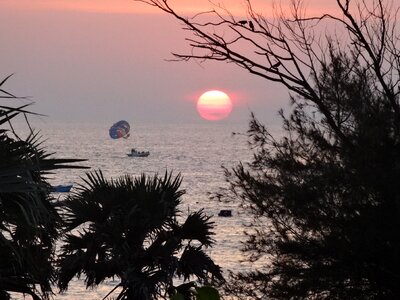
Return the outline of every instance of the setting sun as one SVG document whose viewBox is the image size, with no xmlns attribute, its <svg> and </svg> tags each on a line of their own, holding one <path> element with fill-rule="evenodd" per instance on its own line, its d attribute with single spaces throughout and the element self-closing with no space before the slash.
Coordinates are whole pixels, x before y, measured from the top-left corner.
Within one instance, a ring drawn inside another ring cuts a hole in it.
<svg viewBox="0 0 400 300">
<path fill-rule="evenodd" d="M 197 110 L 200 116 L 204 119 L 214 121 L 223 119 L 229 116 L 232 110 L 232 103 L 230 97 L 225 93 L 221 91 L 216 90 L 212 90 L 204 93 L 200 96 L 197 102 Z"/>
</svg>

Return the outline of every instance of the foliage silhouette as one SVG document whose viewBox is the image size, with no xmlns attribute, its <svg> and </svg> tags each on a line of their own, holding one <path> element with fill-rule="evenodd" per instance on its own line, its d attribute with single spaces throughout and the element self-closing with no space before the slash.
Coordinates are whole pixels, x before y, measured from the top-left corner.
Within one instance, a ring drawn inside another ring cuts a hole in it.
<svg viewBox="0 0 400 300">
<path fill-rule="evenodd" d="M 71 279 L 75 276 L 84 276 L 88 287 L 94 287 L 108 278 L 117 277 L 121 281 L 118 285 L 120 289 L 115 299 L 154 299 L 175 295 L 176 289 L 172 281 L 176 276 L 186 281 L 194 277 L 202 284 L 223 280 L 220 268 L 207 256 L 203 249 L 212 245 L 212 234 L 213 222 L 201 211 L 190 213 L 184 221 L 177 207 L 180 203 L 184 191 L 179 189 L 182 180 L 179 175 L 173 178 L 171 174 L 165 173 L 164 177 L 146 177 L 144 174 L 136 178 L 126 175 L 114 180 L 106 180 L 101 171 L 86 174 L 85 184 L 79 187 L 64 203 L 67 235 L 61 250 L 59 286 L 62 290 L 66 290 Z M 182 219 L 183 223 L 179 223 L 177 219 Z"/>
<path fill-rule="evenodd" d="M 1 299 L 10 299 L 10 292 L 28 294 L 34 299 L 48 299 L 52 292 L 51 284 L 55 282 L 56 275 L 54 266 L 55 254 L 55 242 L 59 235 L 59 230 L 62 222 L 50 192 L 50 186 L 46 179 L 47 174 L 61 168 L 80 168 L 69 163 L 83 161 L 76 159 L 55 159 L 42 148 L 40 136 L 32 131 L 25 139 L 21 139 L 17 134 L 12 125 L 12 121 L 20 115 L 24 116 L 30 129 L 27 115 L 35 113 L 26 110 L 30 103 L 20 105 L 21 101 L 26 101 L 26 99 L 19 98 L 2 88 L 9 76 L 0 83 L 0 98 L 3 102 L 7 101 L 11 104 L 0 106 L 0 155 L 0 295 Z"/>
<path fill-rule="evenodd" d="M 249 231 L 244 251 L 250 261 L 268 257 L 265 268 L 256 272 L 232 274 L 231 284 L 227 286 L 228 292 L 242 298 L 263 299 L 400 299 L 400 238 L 397 233 L 400 217 L 399 203 L 400 141 L 400 51 L 397 13 L 400 9 L 391 1 L 338 0 L 335 14 L 307 15 L 300 0 L 291 1 L 291 17 L 284 13 L 284 7 L 275 11 L 274 19 L 253 10 L 251 1 L 247 1 L 247 20 L 238 20 L 221 4 L 213 10 L 187 17 L 176 12 L 167 0 L 136 0 L 159 8 L 182 22 L 184 28 L 192 32 L 194 37 L 186 39 L 192 48 L 189 54 L 173 54 L 177 60 L 212 60 L 232 63 L 259 77 L 282 84 L 291 92 L 292 110 L 287 117 L 281 110 L 283 122 L 283 137 L 274 137 L 253 115 L 248 133 L 250 145 L 254 151 L 253 161 L 247 165 L 240 164 L 232 170 L 226 170 L 227 179 L 232 187 L 226 196 L 242 203 L 244 208 L 254 213 L 255 220 Z"/>
<path fill-rule="evenodd" d="M 275 299 L 299 298 L 360 299 L 396 299 L 400 294 L 397 283 L 400 275 L 399 246 L 400 240 L 394 230 L 399 226 L 399 212 L 396 208 L 399 191 L 395 180 L 400 174 L 399 164 L 400 136 L 395 133 L 394 113 L 390 108 L 387 99 L 374 89 L 374 83 L 366 74 L 363 68 L 356 66 L 351 75 L 348 71 L 349 61 L 344 54 L 333 54 L 332 61 L 322 72 L 321 88 L 325 102 L 339 119 L 343 117 L 342 130 L 350 144 L 343 144 L 323 120 L 317 121 L 311 117 L 304 99 L 294 99 L 294 110 L 288 118 L 284 117 L 284 138 L 274 139 L 265 127 L 253 118 L 249 130 L 250 142 L 255 150 L 255 156 L 249 168 L 240 165 L 231 172 L 227 170 L 226 174 L 231 184 L 232 192 L 241 199 L 243 204 L 250 204 L 250 208 L 262 225 L 250 234 L 245 250 L 255 259 L 262 255 L 271 255 L 271 263 L 268 267 L 268 271 L 234 275 L 235 285 L 230 286 L 231 292 L 248 295 L 256 298 L 263 294 Z M 259 287 L 254 294 L 248 292 L 248 285 Z M 332 93 L 332 86 L 341 87 Z M 239 286 L 236 281 L 242 281 L 245 285 Z"/>
<path fill-rule="evenodd" d="M 199 286 L 201 287 L 196 286 L 194 282 L 188 282 L 190 283 L 181 284 L 181 285 L 177 287 L 177 291 L 176 294 L 174 294 L 170 300 L 219 300 L 221 299 L 218 291 L 216 288 L 209 286 Z"/>
</svg>

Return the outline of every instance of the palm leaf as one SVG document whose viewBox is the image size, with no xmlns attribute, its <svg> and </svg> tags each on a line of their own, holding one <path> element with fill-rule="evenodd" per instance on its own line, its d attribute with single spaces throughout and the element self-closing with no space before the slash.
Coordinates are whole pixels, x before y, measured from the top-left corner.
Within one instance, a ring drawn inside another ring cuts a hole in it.
<svg viewBox="0 0 400 300">
<path fill-rule="evenodd" d="M 188 245 L 184 250 L 181 256 L 179 263 L 179 267 L 177 272 L 178 276 L 182 276 L 185 280 L 189 280 L 190 276 L 194 275 L 201 280 L 208 278 L 208 273 L 212 274 L 215 278 L 219 280 L 223 280 L 221 268 L 215 264 L 209 256 L 202 251 L 201 247 L 195 247 Z"/>
<path fill-rule="evenodd" d="M 214 241 L 211 237 L 214 233 L 210 230 L 214 227 L 214 222 L 209 221 L 211 217 L 205 215 L 203 210 L 197 212 L 191 213 L 187 218 L 184 224 L 182 225 L 181 229 L 182 239 L 197 240 L 202 244 L 206 246 L 211 246 Z"/>
<path fill-rule="evenodd" d="M 219 278 L 221 274 L 219 269 L 208 256 L 197 254 L 191 247 L 184 249 L 185 240 L 197 240 L 202 244 L 209 246 L 212 242 L 211 231 L 213 224 L 202 211 L 190 214 L 183 226 L 177 223 L 178 206 L 185 191 L 180 189 L 182 179 L 180 175 L 174 176 L 167 172 L 162 176 L 148 176 L 144 174 L 134 177 L 126 175 L 108 181 L 100 170 L 87 173 L 78 187 L 62 204 L 66 222 L 65 229 L 68 233 L 61 250 L 59 288 L 66 289 L 70 280 L 75 276 L 84 275 L 87 287 L 94 287 L 110 276 L 120 278 L 122 290 L 115 299 L 156 299 L 172 287 L 172 280 L 178 271 L 187 278 L 193 275 L 205 280 L 209 273 Z M 179 267 L 179 263 L 187 267 Z M 197 264 L 190 259 L 197 260 Z"/>
<path fill-rule="evenodd" d="M 9 292 L 13 292 L 29 294 L 34 299 L 48 299 L 55 276 L 54 262 L 55 250 L 55 241 L 59 236 L 60 225 L 62 221 L 57 211 L 56 206 L 50 193 L 50 186 L 44 175 L 62 168 L 83 168 L 72 163 L 84 161 L 79 159 L 60 159 L 52 158 L 51 153 L 47 153 L 43 147 L 41 137 L 31 129 L 31 134 L 24 140 L 19 138 L 12 125 L 12 120 L 22 113 L 28 123 L 26 114 L 39 115 L 26 109 L 31 103 L 16 106 L 0 105 L 0 125 L 8 124 L 11 130 L 0 128 L 0 241 L 0 294 L 2 299 L 9 298 Z M 2 89 L 0 89 L 0 98 L 9 98 L 20 99 Z M 1 87 L 11 75 L 0 82 Z"/>
</svg>

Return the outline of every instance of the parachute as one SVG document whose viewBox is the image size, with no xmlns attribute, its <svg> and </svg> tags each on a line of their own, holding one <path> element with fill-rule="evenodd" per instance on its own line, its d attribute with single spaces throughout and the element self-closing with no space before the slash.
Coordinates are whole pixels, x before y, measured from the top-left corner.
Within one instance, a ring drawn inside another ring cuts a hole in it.
<svg viewBox="0 0 400 300">
<path fill-rule="evenodd" d="M 112 139 L 118 139 L 122 137 L 124 138 L 128 138 L 129 136 L 130 126 L 128 122 L 124 120 L 121 120 L 111 126 L 109 130 L 109 134 Z"/>
</svg>

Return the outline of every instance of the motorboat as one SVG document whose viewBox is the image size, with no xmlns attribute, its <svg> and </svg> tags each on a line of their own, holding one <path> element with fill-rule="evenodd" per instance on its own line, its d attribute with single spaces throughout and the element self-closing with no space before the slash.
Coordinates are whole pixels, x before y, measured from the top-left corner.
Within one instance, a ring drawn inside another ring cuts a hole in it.
<svg viewBox="0 0 400 300">
<path fill-rule="evenodd" d="M 228 209 L 224 210 L 226 209 L 222 210 L 220 210 L 219 214 L 218 212 L 218 216 L 223 217 L 231 217 L 232 215 L 232 211 Z"/>
<path fill-rule="evenodd" d="M 71 189 L 73 185 L 72 184 L 68 184 L 66 185 L 60 185 L 52 186 L 52 191 L 54 192 L 61 193 L 66 192 L 70 192 Z"/>
<path fill-rule="evenodd" d="M 148 151 L 139 151 L 133 148 L 132 148 L 130 153 L 127 154 L 127 156 L 132 157 L 145 157 L 149 156 L 150 152 Z"/>
</svg>

